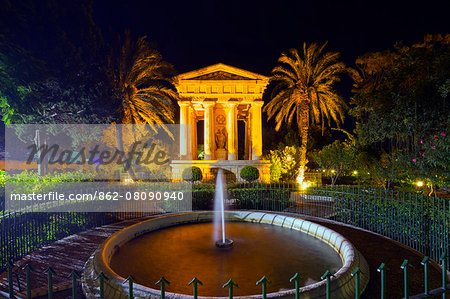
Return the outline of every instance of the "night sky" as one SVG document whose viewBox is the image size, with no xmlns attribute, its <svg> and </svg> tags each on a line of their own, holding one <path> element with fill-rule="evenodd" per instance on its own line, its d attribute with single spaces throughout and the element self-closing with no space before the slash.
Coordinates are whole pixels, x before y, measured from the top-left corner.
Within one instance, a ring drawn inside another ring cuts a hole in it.
<svg viewBox="0 0 450 299">
<path fill-rule="evenodd" d="M 444 33 L 449 31 L 449 19 L 446 1 L 392 1 L 388 2 L 376 1 L 307 1 L 303 0 L 291 1 L 238 1 L 234 0 L 220 1 L 203 0 L 199 1 L 150 1 L 146 0 L 124 1 L 94 0 L 94 19 L 104 31 L 120 32 L 129 27 L 135 36 L 145 35 L 156 44 L 165 59 L 173 64 L 178 72 L 185 72 L 215 63 L 221 62 L 267 75 L 275 65 L 280 53 L 293 47 L 300 48 L 303 43 L 330 41 L 327 50 L 341 52 L 342 58 L 348 65 L 352 65 L 357 57 L 363 53 L 388 49 L 397 41 L 403 40 L 407 44 L 421 41 L 426 33 Z"/>
<path fill-rule="evenodd" d="M 406 45 L 422 41 L 425 34 L 445 33 L 450 31 L 450 24 L 446 2 L 431 0 L 418 2 L 408 1 L 341 1 L 333 0 L 261 1 L 229 0 L 225 1 L 205 0 L 198 1 L 106 0 L 93 0 L 93 19 L 102 29 L 104 37 L 108 40 L 129 28 L 134 38 L 145 35 L 162 54 L 165 60 L 173 64 L 178 74 L 220 62 L 269 76 L 281 53 L 291 48 L 301 48 L 303 43 L 329 41 L 326 51 L 339 51 L 342 55 L 342 59 L 348 66 L 354 66 L 355 59 L 364 53 L 392 49 L 394 43 L 403 40 Z M 348 103 L 351 95 L 352 82 L 347 76 L 335 87 Z M 354 125 L 354 120 L 347 117 L 344 127 L 350 131 Z M 262 122 L 266 128 L 273 128 L 273 124 Z M 4 127 L 0 126 L 1 134 Z"/>
</svg>

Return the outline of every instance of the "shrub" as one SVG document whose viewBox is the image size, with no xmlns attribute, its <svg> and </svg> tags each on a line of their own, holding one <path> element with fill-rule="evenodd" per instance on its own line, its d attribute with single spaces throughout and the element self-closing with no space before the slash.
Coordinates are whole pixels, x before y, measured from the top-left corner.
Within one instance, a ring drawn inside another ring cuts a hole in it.
<svg viewBox="0 0 450 299">
<path fill-rule="evenodd" d="M 277 211 L 282 211 L 289 206 L 289 201 L 292 187 L 291 189 L 289 185 L 273 185 L 261 183 L 254 183 L 250 184 L 238 184 L 229 188 L 228 191 L 230 198 L 235 199 L 235 206 L 242 209 L 272 210 Z"/>
<path fill-rule="evenodd" d="M 293 145 L 295 146 L 285 146 L 284 148 L 280 146 L 279 148 L 271 151 L 267 158 L 270 162 L 270 175 L 271 181 L 275 182 L 284 181 L 293 181 L 296 179 L 300 165 L 300 147 Z"/>
<path fill-rule="evenodd" d="M 95 175 L 88 172 L 78 171 L 58 172 L 50 173 L 39 178 L 37 172 L 25 170 L 19 173 L 11 175 L 7 173 L 0 173 L 0 186 L 4 186 L 8 181 L 11 192 L 18 193 L 23 193 L 25 194 L 33 192 L 40 193 L 59 190 L 59 188 L 66 188 L 61 182 L 85 182 L 94 181 Z"/>
<path fill-rule="evenodd" d="M 252 166 L 245 166 L 240 172 L 240 177 L 246 181 L 249 182 L 251 182 L 258 179 L 260 175 L 258 169 Z"/>
<path fill-rule="evenodd" d="M 214 186 L 208 186 L 202 187 L 204 186 L 200 187 L 194 187 L 192 191 L 192 209 L 195 210 L 209 210 L 213 208 L 213 204 L 214 196 L 215 193 Z"/>
<path fill-rule="evenodd" d="M 185 181 L 190 181 L 194 182 L 197 181 L 201 181 L 203 177 L 200 167 L 193 166 L 185 169 L 182 174 L 182 179 Z"/>
</svg>

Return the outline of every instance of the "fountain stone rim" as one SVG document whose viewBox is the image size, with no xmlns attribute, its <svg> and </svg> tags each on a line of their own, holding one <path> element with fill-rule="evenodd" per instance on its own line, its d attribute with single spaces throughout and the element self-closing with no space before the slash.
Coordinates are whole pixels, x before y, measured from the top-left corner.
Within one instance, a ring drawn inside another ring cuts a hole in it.
<svg viewBox="0 0 450 299">
<path fill-rule="evenodd" d="M 229 221 L 260 223 L 270 224 L 301 231 L 321 240 L 329 245 L 340 255 L 343 265 L 331 278 L 333 297 L 354 297 L 354 280 L 350 273 L 357 267 L 361 269 L 360 282 L 360 291 L 363 292 L 369 281 L 369 268 L 365 259 L 348 240 L 338 233 L 328 228 L 295 216 L 279 214 L 271 212 L 251 211 L 225 211 L 225 218 Z M 165 215 L 142 221 L 117 232 L 107 239 L 86 262 L 82 277 L 82 286 L 84 294 L 88 297 L 93 294 L 98 286 L 97 276 L 101 271 L 107 278 L 105 285 L 105 295 L 114 293 L 118 296 L 127 296 L 127 291 L 123 284 L 126 278 L 120 276 L 110 267 L 109 263 L 116 250 L 121 246 L 132 239 L 155 230 L 183 224 L 209 222 L 213 221 L 213 211 L 199 211 Z M 300 296 L 306 298 L 324 295 L 326 280 L 318 282 L 300 288 Z M 140 295 L 153 298 L 160 296 L 160 290 L 134 283 L 134 292 L 136 296 Z M 289 298 L 295 295 L 295 289 L 291 289 L 269 293 L 267 298 Z M 166 298 L 174 298 L 181 299 L 194 297 L 189 295 L 166 292 Z M 234 298 L 262 298 L 262 295 L 250 295 Z M 228 298 L 226 297 L 198 297 L 202 298 Z"/>
</svg>

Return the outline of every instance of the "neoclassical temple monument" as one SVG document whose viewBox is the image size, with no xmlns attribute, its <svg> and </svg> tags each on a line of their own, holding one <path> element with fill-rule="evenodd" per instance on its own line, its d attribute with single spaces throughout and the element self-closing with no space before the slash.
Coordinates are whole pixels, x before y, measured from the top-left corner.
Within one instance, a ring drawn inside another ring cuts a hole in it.
<svg viewBox="0 0 450 299">
<path fill-rule="evenodd" d="M 245 166 L 250 165 L 258 168 L 263 180 L 269 180 L 269 165 L 267 161 L 262 160 L 262 96 L 270 78 L 248 71 L 220 63 L 182 74 L 177 77 L 176 87 L 181 97 L 179 102 L 181 131 L 180 138 L 180 155 L 182 160 L 173 161 L 171 165 L 174 179 L 180 179 L 182 171 L 187 167 L 198 166 L 206 177 L 217 168 L 222 168 L 235 174 L 238 181 L 240 170 Z M 199 159 L 198 152 L 198 143 L 199 139 L 203 140 L 203 159 Z M 237 152 L 241 148 L 241 155 Z M 240 122 L 240 130 L 237 129 Z M 203 136 L 199 136 L 202 132 Z"/>
</svg>

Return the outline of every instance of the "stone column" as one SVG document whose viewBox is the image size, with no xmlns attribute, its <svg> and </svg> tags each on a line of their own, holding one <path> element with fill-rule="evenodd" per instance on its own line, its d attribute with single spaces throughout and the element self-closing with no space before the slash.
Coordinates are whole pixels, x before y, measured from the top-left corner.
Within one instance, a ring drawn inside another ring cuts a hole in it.
<svg viewBox="0 0 450 299">
<path fill-rule="evenodd" d="M 178 103 L 180 107 L 180 159 L 184 160 L 189 159 L 188 155 L 189 151 L 189 138 L 188 134 L 189 114 L 189 102 L 178 102 Z"/>
<path fill-rule="evenodd" d="M 197 152 L 197 117 L 194 109 L 192 109 L 191 120 L 192 127 L 191 129 L 192 139 L 191 137 L 192 143 L 192 158 L 193 160 L 197 160 L 198 159 Z"/>
<path fill-rule="evenodd" d="M 259 100 L 255 100 L 252 104 L 252 120 L 251 124 L 252 128 L 251 127 L 252 149 L 252 160 L 260 160 L 262 156 L 262 120 L 261 109 L 264 102 Z"/>
<path fill-rule="evenodd" d="M 236 103 L 230 102 L 232 103 L 229 102 L 227 106 L 227 136 L 228 160 L 236 160 L 238 157 L 238 152 L 237 131 L 237 114 Z"/>
<path fill-rule="evenodd" d="M 204 101 L 203 104 L 205 108 L 204 119 L 204 160 L 212 160 L 213 158 L 213 147 L 214 135 L 213 137 L 214 129 L 214 125 L 213 110 L 214 102 L 208 102 Z"/>
<path fill-rule="evenodd" d="M 244 130 L 245 128 L 244 151 L 244 160 L 250 160 L 250 142 L 249 138 L 250 136 L 249 129 L 250 121 L 249 119 L 245 119 L 244 122 L 245 126 Z"/>
</svg>

